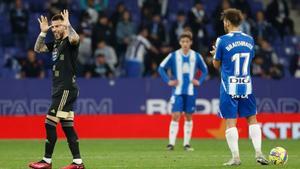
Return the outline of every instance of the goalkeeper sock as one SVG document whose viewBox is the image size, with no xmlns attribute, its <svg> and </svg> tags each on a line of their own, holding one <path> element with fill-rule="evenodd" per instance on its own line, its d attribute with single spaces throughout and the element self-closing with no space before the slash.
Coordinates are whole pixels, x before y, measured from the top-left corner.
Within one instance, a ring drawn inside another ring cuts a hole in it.
<svg viewBox="0 0 300 169">
<path fill-rule="evenodd" d="M 69 120 L 61 120 L 62 127 L 65 134 L 67 138 L 68 143 L 70 151 L 71 151 L 73 158 L 74 159 L 81 159 L 79 148 L 78 137 L 75 130 L 73 126 L 73 121 Z"/>
<path fill-rule="evenodd" d="M 45 158 L 49 158 L 51 159 L 55 145 L 57 139 L 56 126 L 57 123 L 49 119 L 46 119 L 45 127 L 46 129 L 46 136 L 47 138 L 45 144 L 45 152 L 44 156 Z"/>
<path fill-rule="evenodd" d="M 258 156 L 262 154 L 261 150 L 261 146 L 262 138 L 261 129 L 259 124 L 251 124 L 253 125 L 249 125 L 249 135 L 252 141 L 253 145 L 254 148 L 256 152 L 256 156 Z"/>
<path fill-rule="evenodd" d="M 226 139 L 229 147 L 231 151 L 233 159 L 234 158 L 239 158 L 239 154 L 238 141 L 238 131 L 236 127 L 233 127 L 226 130 Z"/>
<path fill-rule="evenodd" d="M 190 142 L 192 133 L 193 125 L 193 121 L 185 121 L 184 126 L 184 142 L 183 146 L 188 145 L 190 145 Z"/>
<path fill-rule="evenodd" d="M 173 121 L 171 121 L 169 129 L 169 144 L 174 145 L 175 145 L 177 135 L 179 126 L 179 122 Z"/>
</svg>

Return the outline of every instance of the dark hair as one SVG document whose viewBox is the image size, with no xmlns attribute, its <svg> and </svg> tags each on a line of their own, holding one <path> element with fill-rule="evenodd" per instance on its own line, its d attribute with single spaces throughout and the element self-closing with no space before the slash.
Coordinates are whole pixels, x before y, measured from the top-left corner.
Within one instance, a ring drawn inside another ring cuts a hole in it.
<svg viewBox="0 0 300 169">
<path fill-rule="evenodd" d="M 100 53 L 96 55 L 96 58 L 104 58 L 106 56 L 104 54 Z"/>
<path fill-rule="evenodd" d="M 225 19 L 229 21 L 230 21 L 231 24 L 235 26 L 239 26 L 241 23 L 243 19 L 243 16 L 241 11 L 237 9 L 233 8 L 231 8 L 224 10 L 224 11 L 221 15 L 221 20 L 225 20 Z"/>
<path fill-rule="evenodd" d="M 202 0 L 195 0 L 194 3 L 194 5 L 201 4 L 202 5 L 203 4 Z"/>
<path fill-rule="evenodd" d="M 180 10 L 177 12 L 177 16 L 185 16 L 185 11 L 184 10 Z"/>
<path fill-rule="evenodd" d="M 146 30 L 147 31 L 149 31 L 147 27 L 148 26 L 142 25 L 139 27 L 139 29 L 138 33 L 141 33 Z"/>
<path fill-rule="evenodd" d="M 61 14 L 58 14 L 54 15 L 51 19 L 51 21 L 62 20 L 63 21 L 64 20 L 62 15 Z"/>
<path fill-rule="evenodd" d="M 193 35 L 191 31 L 185 31 L 179 36 L 179 40 L 181 40 L 183 38 L 189 38 L 192 42 L 193 38 Z"/>
</svg>

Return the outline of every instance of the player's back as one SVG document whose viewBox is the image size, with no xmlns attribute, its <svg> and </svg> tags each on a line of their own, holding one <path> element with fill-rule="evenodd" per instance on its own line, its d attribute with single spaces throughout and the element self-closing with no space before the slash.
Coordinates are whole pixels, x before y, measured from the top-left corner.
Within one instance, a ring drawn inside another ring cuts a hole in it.
<svg viewBox="0 0 300 169">
<path fill-rule="evenodd" d="M 221 73 L 222 87 L 228 94 L 236 96 L 247 95 L 252 93 L 252 89 L 250 73 L 250 68 L 251 62 L 254 56 L 254 42 L 252 37 L 243 33 L 238 31 L 239 32 L 232 32 L 218 38 L 217 43 L 217 48 L 216 59 L 220 60 L 222 64 L 221 65 Z"/>
</svg>

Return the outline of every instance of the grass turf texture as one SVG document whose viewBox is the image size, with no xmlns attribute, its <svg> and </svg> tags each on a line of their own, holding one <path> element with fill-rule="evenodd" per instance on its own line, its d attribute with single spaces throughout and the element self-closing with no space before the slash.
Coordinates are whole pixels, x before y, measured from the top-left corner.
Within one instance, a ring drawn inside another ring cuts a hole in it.
<svg viewBox="0 0 300 169">
<path fill-rule="evenodd" d="M 299 140 L 265 140 L 263 143 L 263 151 L 267 156 L 272 147 L 281 146 L 287 149 L 289 156 L 288 164 L 284 166 L 261 166 L 257 164 L 254 159 L 254 153 L 251 140 L 240 140 L 239 143 L 242 165 L 237 167 L 223 167 L 222 163 L 226 161 L 231 157 L 225 140 L 192 140 L 192 144 L 195 149 L 195 152 L 187 152 L 183 151 L 182 140 L 178 140 L 174 151 L 170 152 L 166 150 L 167 140 L 150 140 L 145 139 L 138 140 L 134 139 L 122 140 L 80 140 L 81 153 L 87 169 L 158 169 L 162 168 L 167 169 L 219 169 L 228 168 L 251 169 L 260 168 L 277 169 L 279 168 L 300 169 L 300 151 Z M 26 169 L 29 162 L 40 160 L 43 154 L 44 148 L 44 140 L 0 140 L 0 169 Z M 70 163 L 72 159 L 66 140 L 58 140 L 55 149 L 53 157 L 53 169 L 57 169 Z"/>
</svg>

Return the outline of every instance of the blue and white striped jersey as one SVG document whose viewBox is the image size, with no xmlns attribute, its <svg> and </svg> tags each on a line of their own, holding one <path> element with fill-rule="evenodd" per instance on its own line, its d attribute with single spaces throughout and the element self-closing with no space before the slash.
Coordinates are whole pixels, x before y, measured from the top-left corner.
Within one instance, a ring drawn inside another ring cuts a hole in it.
<svg viewBox="0 0 300 169">
<path fill-rule="evenodd" d="M 217 39 L 216 44 L 216 51 L 214 59 L 221 61 L 221 84 L 220 88 L 228 94 L 232 96 L 246 96 L 252 93 L 252 85 L 250 71 L 250 67 L 252 60 L 254 57 L 254 41 L 252 37 L 239 31 L 234 31 L 222 36 Z"/>
<path fill-rule="evenodd" d="M 139 35 L 135 37 L 128 46 L 125 56 L 126 56 L 126 60 L 139 62 L 142 63 L 144 62 L 144 58 L 147 52 L 148 51 L 146 50 L 151 48 L 151 44 L 147 39 L 140 35 Z"/>
<path fill-rule="evenodd" d="M 163 80 L 167 83 L 168 83 L 170 79 L 167 73 L 167 69 L 170 69 L 172 73 L 172 79 L 174 80 L 178 80 L 178 84 L 173 90 L 173 95 L 180 95 L 184 94 L 189 95 L 195 95 L 194 86 L 192 83 L 192 80 L 195 79 L 195 75 L 197 70 L 201 70 L 202 73 L 200 79 L 199 78 L 199 82 L 201 85 L 207 75 L 207 67 L 201 55 L 198 53 L 192 50 L 190 50 L 188 54 L 184 55 L 182 51 L 180 49 L 176 51 L 169 54 L 161 63 L 158 70 Z"/>
</svg>

